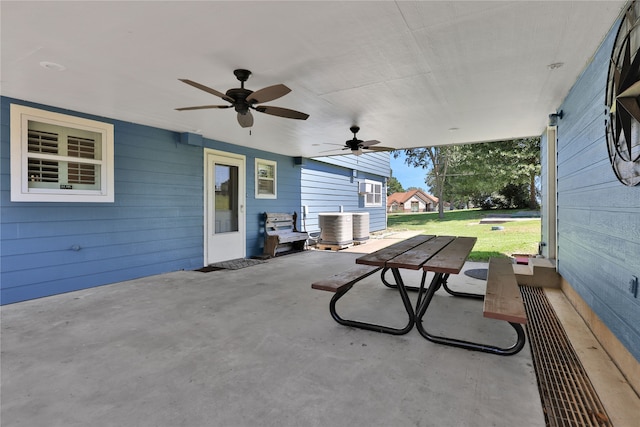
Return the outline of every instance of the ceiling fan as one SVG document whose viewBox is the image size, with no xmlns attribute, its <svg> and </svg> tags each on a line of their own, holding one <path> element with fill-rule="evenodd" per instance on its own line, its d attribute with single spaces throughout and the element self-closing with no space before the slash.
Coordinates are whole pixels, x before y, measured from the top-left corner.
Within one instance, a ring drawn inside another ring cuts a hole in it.
<svg viewBox="0 0 640 427">
<path fill-rule="evenodd" d="M 217 96 L 230 103 L 230 105 L 207 105 L 191 107 L 175 108 L 179 111 L 222 108 L 234 108 L 237 113 L 237 119 L 240 126 L 244 128 L 252 126 L 254 121 L 250 109 L 263 113 L 286 118 L 302 120 L 306 120 L 310 115 L 297 111 L 280 107 L 261 105 L 257 105 L 277 99 L 289 93 L 292 90 L 283 84 L 278 84 L 255 91 L 244 88 L 244 82 L 251 76 L 251 71 L 244 69 L 235 69 L 234 74 L 241 83 L 241 88 L 232 88 L 223 93 L 194 81 L 186 79 L 179 79 L 179 80 L 196 88 Z"/>
<path fill-rule="evenodd" d="M 342 149 L 345 150 L 351 150 L 351 153 L 357 156 L 363 154 L 363 149 L 367 150 L 376 151 L 392 151 L 396 149 L 387 147 L 373 147 L 381 142 L 377 140 L 369 140 L 365 141 L 358 139 L 356 135 L 360 129 L 358 126 L 354 125 L 350 127 L 350 130 L 354 135 L 352 139 L 346 141 Z"/>
</svg>

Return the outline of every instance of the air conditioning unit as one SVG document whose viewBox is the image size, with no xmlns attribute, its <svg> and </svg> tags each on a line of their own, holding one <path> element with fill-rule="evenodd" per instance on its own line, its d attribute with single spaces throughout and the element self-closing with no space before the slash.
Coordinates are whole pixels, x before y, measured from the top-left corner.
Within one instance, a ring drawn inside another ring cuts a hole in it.
<svg viewBox="0 0 640 427">
<path fill-rule="evenodd" d="M 356 242 L 363 242 L 369 239 L 369 212 L 359 212 L 357 213 L 352 213 L 353 217 L 353 240 Z"/>
<path fill-rule="evenodd" d="M 361 182 L 360 181 L 358 188 L 358 192 L 360 195 L 364 195 L 365 194 L 370 193 L 373 191 L 371 183 Z"/>
<path fill-rule="evenodd" d="M 319 243 L 329 245 L 345 245 L 353 243 L 353 236 L 352 213 L 338 212 L 340 213 L 319 213 L 318 216 L 319 226 L 321 230 Z"/>
</svg>

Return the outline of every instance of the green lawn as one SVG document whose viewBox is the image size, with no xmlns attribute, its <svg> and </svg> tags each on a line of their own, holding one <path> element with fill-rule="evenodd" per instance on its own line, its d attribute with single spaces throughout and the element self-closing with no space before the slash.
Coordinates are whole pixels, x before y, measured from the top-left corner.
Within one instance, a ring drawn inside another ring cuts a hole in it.
<svg viewBox="0 0 640 427">
<path fill-rule="evenodd" d="M 437 212 L 409 214 L 389 214 L 387 228 L 392 231 L 411 230 L 418 230 L 425 234 L 464 236 L 478 237 L 478 239 L 469 258 L 472 261 L 488 261 L 490 257 L 507 257 L 517 253 L 536 254 L 541 235 L 540 219 L 522 220 L 497 224 L 480 224 L 480 220 L 488 215 L 499 214 L 514 214 L 516 210 L 498 210 L 484 211 L 473 209 L 469 210 L 445 211 L 444 219 L 440 220 Z M 504 230 L 496 231 L 492 230 L 492 226 L 502 226 Z"/>
</svg>

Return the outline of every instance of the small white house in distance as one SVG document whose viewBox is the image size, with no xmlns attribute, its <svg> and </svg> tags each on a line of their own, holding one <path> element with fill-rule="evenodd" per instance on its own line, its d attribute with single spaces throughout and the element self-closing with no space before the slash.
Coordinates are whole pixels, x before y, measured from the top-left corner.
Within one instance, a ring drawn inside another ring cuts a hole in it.
<svg viewBox="0 0 640 427">
<path fill-rule="evenodd" d="M 391 213 L 404 212 L 429 212 L 437 210 L 438 204 L 438 198 L 428 194 L 418 189 L 405 192 L 392 193 L 387 199 L 387 212 Z"/>
</svg>

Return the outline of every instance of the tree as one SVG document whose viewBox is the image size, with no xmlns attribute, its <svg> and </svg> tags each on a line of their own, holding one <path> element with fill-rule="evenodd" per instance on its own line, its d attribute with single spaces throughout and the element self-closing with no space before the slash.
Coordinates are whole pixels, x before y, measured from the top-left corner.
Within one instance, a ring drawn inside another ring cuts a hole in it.
<svg viewBox="0 0 640 427">
<path fill-rule="evenodd" d="M 439 201 L 439 216 L 443 218 L 445 198 L 456 205 L 466 205 L 471 200 L 476 201 L 476 205 L 488 199 L 493 194 L 501 194 L 500 199 L 504 206 L 512 207 L 520 203 L 522 194 L 515 194 L 525 192 L 531 209 L 537 208 L 536 176 L 540 175 L 540 138 L 522 138 L 512 140 L 462 145 L 437 146 L 404 150 L 406 164 L 425 169 L 425 182 L 431 187 Z M 396 151 L 393 156 L 399 157 Z"/>
<path fill-rule="evenodd" d="M 391 175 L 387 183 L 387 196 L 397 192 L 403 192 L 405 191 L 402 186 L 402 185 L 391 173 Z"/>
<path fill-rule="evenodd" d="M 449 160 L 453 155 L 456 149 L 456 146 L 434 146 L 432 147 L 404 149 L 405 159 L 405 163 L 410 166 L 417 167 L 425 169 L 425 181 L 431 188 L 435 192 L 438 199 L 438 209 L 440 218 L 444 218 L 444 204 L 445 184 Z M 398 153 L 394 151 L 394 156 L 398 158 Z"/>
<path fill-rule="evenodd" d="M 529 207 L 533 209 L 537 208 L 536 178 L 540 173 L 540 138 L 523 138 L 505 141 L 470 144 L 459 147 L 449 168 L 447 180 L 447 191 L 453 198 L 458 197 L 479 200 L 484 200 L 492 194 L 496 193 L 501 194 L 506 206 L 511 207 L 522 205 L 522 194 L 514 194 L 520 191 L 528 201 Z"/>
</svg>

